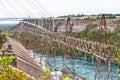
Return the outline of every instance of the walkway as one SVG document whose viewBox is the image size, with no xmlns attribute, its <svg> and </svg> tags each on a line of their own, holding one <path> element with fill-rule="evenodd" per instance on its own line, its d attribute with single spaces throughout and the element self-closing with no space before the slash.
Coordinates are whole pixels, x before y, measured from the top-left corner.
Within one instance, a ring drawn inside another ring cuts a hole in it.
<svg viewBox="0 0 120 80">
<path fill-rule="evenodd" d="M 19 68 L 24 72 L 25 72 L 30 75 L 37 79 L 37 78 L 41 78 L 40 77 L 45 75 L 45 73 L 44 73 L 42 68 L 41 67 L 37 62 L 35 58 L 34 59 L 31 53 L 30 54 L 28 50 L 23 47 L 20 43 L 13 39 L 9 38 L 7 43 L 5 44 L 10 45 L 11 45 L 12 48 L 8 54 L 10 55 L 11 53 L 11 55 L 14 54 L 15 55 L 17 64 L 16 63 L 17 68 Z M 50 80 L 52 80 L 51 78 Z"/>
</svg>

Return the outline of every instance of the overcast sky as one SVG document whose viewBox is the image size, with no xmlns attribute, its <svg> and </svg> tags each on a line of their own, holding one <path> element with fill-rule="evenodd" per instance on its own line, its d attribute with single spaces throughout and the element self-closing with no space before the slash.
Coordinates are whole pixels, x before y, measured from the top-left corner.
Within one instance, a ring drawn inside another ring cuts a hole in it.
<svg viewBox="0 0 120 80">
<path fill-rule="evenodd" d="M 0 0 L 0 18 L 13 17 L 39 17 L 44 16 L 42 17 L 51 16 L 57 16 L 71 14 L 91 14 L 108 13 L 120 13 L 120 0 Z M 47 11 L 45 11 L 41 8 L 41 4 L 42 6 Z"/>
</svg>

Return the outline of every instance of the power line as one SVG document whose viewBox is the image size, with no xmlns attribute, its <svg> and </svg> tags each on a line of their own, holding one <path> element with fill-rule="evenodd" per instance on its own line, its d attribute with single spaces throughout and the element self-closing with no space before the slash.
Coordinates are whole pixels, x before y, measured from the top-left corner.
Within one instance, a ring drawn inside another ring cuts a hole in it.
<svg viewBox="0 0 120 80">
<path fill-rule="evenodd" d="M 23 10 L 21 11 L 21 8 L 19 8 L 18 4 L 14 0 L 12 0 L 12 3 L 11 0 L 8 0 L 9 1 L 9 4 L 11 6 L 11 8 L 13 8 L 13 9 L 16 8 L 17 9 L 17 11 L 14 11 L 22 17 L 22 16 L 26 16 L 26 13 L 25 12 L 23 13 Z M 16 4 L 16 5 L 15 5 Z M 16 6 L 17 5 L 17 6 Z"/>
<path fill-rule="evenodd" d="M 1 8 L 6 9 L 8 10 L 3 10 L 3 14 L 4 14 L 4 12 L 6 16 L 7 14 L 7 17 L 12 18 L 13 17 L 17 18 L 22 17 L 20 18 L 25 17 L 31 16 L 34 17 L 40 17 L 40 16 L 44 18 L 48 16 L 46 15 L 51 16 L 47 10 L 46 11 L 44 7 L 43 9 L 43 6 L 36 0 L 35 1 L 31 0 L 25 0 L 27 1 L 21 0 L 18 1 L 14 0 L 8 0 L 6 3 L 5 0 L 1 0 L 2 3 L 1 3 L 4 7 Z M 6 12 L 7 12 L 6 14 L 5 12 Z"/>
<path fill-rule="evenodd" d="M 8 3 L 7 5 L 4 1 L 6 0 L 1 0 L 1 1 L 4 6 L 5 8 L 6 6 L 6 10 L 7 8 L 9 15 L 11 12 L 11 15 L 16 17 L 17 16 L 14 11 L 11 7 L 10 8 Z"/>
<path fill-rule="evenodd" d="M 39 3 L 37 0 L 35 1 L 40 4 L 39 5 L 50 17 L 52 15 Z"/>
<path fill-rule="evenodd" d="M 40 12 L 46 17 L 45 13 L 38 7 L 40 6 L 38 6 L 34 3 L 35 1 L 30 0 L 33 4 L 38 10 Z M 42 15 L 42 17 L 43 17 L 43 16 Z"/>
<path fill-rule="evenodd" d="M 36 11 L 38 15 L 41 14 L 36 8 L 36 6 L 35 8 L 32 2 L 32 5 L 30 0 L 26 0 L 31 7 L 32 9 Z M 45 16 L 47 15 L 42 14 Z"/>
<path fill-rule="evenodd" d="M 23 7 L 24 5 L 24 9 L 28 10 L 28 11 L 31 15 L 31 16 L 35 17 L 33 13 L 30 9 L 29 7 L 26 7 L 23 1 L 24 0 L 20 0 L 21 2 L 21 6 Z"/>
<path fill-rule="evenodd" d="M 9 13 L 9 15 L 7 11 L 9 10 L 5 9 L 5 5 L 4 8 L 2 3 L 1 1 L 0 9 L 5 11 L 1 11 L 0 14 L 4 15 L 8 15 L 8 16 L 12 15 Z M 3 17 L 5 16 L 1 16 L 1 18 Z M 6 13 L 7 13 L 8 14 L 6 14 Z"/>
<path fill-rule="evenodd" d="M 16 15 L 16 19 L 18 16 L 21 17 L 23 16 L 22 12 L 21 11 L 20 12 L 18 8 L 13 6 L 15 5 L 12 5 L 10 0 L 7 0 L 10 2 L 7 2 L 10 7 L 14 12 L 17 16 Z M 16 9 L 17 9 L 18 11 L 16 11 Z M 13 2 L 13 4 L 14 4 L 14 3 Z M 15 10 L 14 7 L 15 9 L 16 8 Z"/>
<path fill-rule="evenodd" d="M 20 8 L 17 9 L 20 9 L 20 12 L 24 12 L 22 13 L 26 15 L 24 16 L 28 16 L 29 13 L 22 7 L 20 2 L 18 2 L 20 3 L 16 2 L 16 0 L 14 1 L 19 4 L 16 5 Z M 19 0 L 19 1 L 20 1 L 21 0 Z"/>
</svg>

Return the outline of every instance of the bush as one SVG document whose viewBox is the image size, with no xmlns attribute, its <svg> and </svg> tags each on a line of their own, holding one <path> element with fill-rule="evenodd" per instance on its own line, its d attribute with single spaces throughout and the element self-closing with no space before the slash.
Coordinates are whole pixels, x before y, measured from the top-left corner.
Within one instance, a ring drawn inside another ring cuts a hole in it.
<svg viewBox="0 0 120 80">
<path fill-rule="evenodd" d="M 10 64 L 12 64 L 15 58 L 14 56 L 9 56 L 11 57 L 2 57 L 0 60 L 0 72 L 1 72 L 0 76 L 0 80 L 30 80 L 30 78 L 24 73 L 17 70 L 14 70 L 9 67 Z"/>
<path fill-rule="evenodd" d="M 65 78 L 62 80 L 74 80 L 71 78 Z"/>
<path fill-rule="evenodd" d="M 0 30 L 0 49 L 1 49 L 3 45 L 7 40 L 7 36 L 6 38 L 5 32 L 4 34 L 2 30 Z"/>
<path fill-rule="evenodd" d="M 44 73 L 47 75 L 40 77 L 44 80 L 49 80 L 51 75 L 50 74 L 51 70 L 48 68 L 47 67 L 44 71 Z"/>
</svg>

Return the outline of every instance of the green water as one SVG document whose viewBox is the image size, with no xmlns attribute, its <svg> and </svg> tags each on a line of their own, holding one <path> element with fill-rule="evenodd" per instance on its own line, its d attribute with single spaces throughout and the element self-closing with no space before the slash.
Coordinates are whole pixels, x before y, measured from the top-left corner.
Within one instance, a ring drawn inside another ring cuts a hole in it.
<svg viewBox="0 0 120 80">
<path fill-rule="evenodd" d="M 96 64 L 97 66 L 95 59 L 93 63 L 92 60 L 77 59 L 75 59 L 75 73 L 78 73 L 76 74 L 84 77 L 88 80 L 94 80 L 95 72 L 96 68 Z M 56 59 L 56 66 L 54 63 L 54 57 L 50 57 L 50 60 L 51 66 L 47 67 L 49 66 L 46 67 L 50 68 L 54 68 L 52 69 L 56 68 L 58 70 L 62 71 L 63 67 L 63 57 L 57 56 Z M 120 80 L 120 77 L 118 77 L 117 68 L 118 70 L 117 65 L 113 64 L 111 65 L 112 67 L 112 80 Z M 104 79 L 106 75 L 105 63 L 102 62 L 101 65 L 101 71 L 102 69 L 101 73 L 101 77 L 102 75 L 101 80 L 106 80 Z M 66 58 L 66 65 L 69 66 L 72 64 L 70 62 L 73 60 L 70 58 Z M 35 57 L 39 60 L 37 61 L 41 60 L 38 58 L 40 58 L 40 54 L 35 54 Z M 72 69 L 72 67 L 68 67 L 71 69 Z M 46 56 L 43 57 L 46 59 Z M 109 80 L 111 80 L 110 78 Z"/>
</svg>

